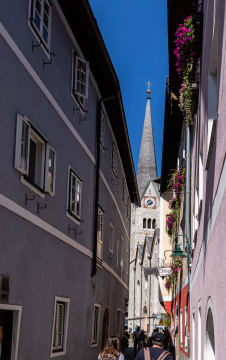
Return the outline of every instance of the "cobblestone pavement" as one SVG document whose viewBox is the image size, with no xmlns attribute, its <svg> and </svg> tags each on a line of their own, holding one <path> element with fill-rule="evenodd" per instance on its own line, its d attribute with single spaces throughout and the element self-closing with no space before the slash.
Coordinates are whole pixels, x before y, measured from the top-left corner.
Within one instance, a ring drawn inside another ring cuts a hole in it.
<svg viewBox="0 0 226 360">
<path fill-rule="evenodd" d="M 127 349 L 126 347 L 124 353 L 125 357 L 125 360 L 132 360 L 136 359 L 134 357 L 134 345 L 131 339 L 129 341 L 129 346 Z"/>
</svg>

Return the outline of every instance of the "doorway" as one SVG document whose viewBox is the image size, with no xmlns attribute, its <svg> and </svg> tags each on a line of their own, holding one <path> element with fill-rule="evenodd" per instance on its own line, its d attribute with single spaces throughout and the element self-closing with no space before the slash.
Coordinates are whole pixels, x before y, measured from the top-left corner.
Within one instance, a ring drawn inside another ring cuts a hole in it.
<svg viewBox="0 0 226 360">
<path fill-rule="evenodd" d="M 11 360 L 12 339 L 13 325 L 13 311 L 4 310 L 0 310 L 0 360 Z"/>
<path fill-rule="evenodd" d="M 104 314 L 103 322 L 102 339 L 102 348 L 103 350 L 105 346 L 106 346 L 108 338 L 109 330 L 109 310 L 110 309 L 106 308 Z"/>
</svg>

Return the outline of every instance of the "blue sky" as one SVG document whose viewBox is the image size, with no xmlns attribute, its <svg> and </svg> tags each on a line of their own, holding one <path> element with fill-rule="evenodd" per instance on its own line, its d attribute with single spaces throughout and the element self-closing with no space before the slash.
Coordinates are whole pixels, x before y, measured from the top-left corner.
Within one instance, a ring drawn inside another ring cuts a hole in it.
<svg viewBox="0 0 226 360">
<path fill-rule="evenodd" d="M 146 94 L 147 86 L 145 85 L 149 80 L 152 84 L 151 104 L 154 136 L 158 176 L 160 177 L 161 167 L 162 144 L 165 100 L 165 90 L 166 78 L 168 74 L 168 55 L 167 32 L 167 0 L 89 0 L 90 4 L 116 71 L 120 84 L 131 145 L 133 156 L 135 169 L 137 170 L 146 104 L 147 92 Z"/>
</svg>

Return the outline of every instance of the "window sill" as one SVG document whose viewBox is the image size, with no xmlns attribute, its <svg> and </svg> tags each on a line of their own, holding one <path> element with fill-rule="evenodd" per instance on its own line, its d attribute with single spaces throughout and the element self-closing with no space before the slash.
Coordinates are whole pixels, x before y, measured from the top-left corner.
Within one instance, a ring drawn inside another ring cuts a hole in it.
<svg viewBox="0 0 226 360">
<path fill-rule="evenodd" d="M 60 352 L 51 353 L 50 357 L 53 358 L 51 357 L 56 357 L 65 355 L 66 353 L 66 351 L 58 351 Z"/>
<path fill-rule="evenodd" d="M 113 253 L 113 249 L 112 251 L 109 247 L 109 251 L 112 255 Z"/>
<path fill-rule="evenodd" d="M 50 51 L 50 49 L 47 50 L 45 46 L 42 44 L 41 37 L 37 35 L 37 34 L 33 27 L 31 25 L 29 20 L 28 22 L 28 27 L 29 27 L 31 31 L 38 43 L 39 45 L 40 43 L 40 49 L 41 47 L 43 51 L 48 59 L 49 60 L 51 60 Z"/>
<path fill-rule="evenodd" d="M 66 216 L 71 220 L 76 223 L 76 225 L 80 226 L 80 221 L 73 216 L 67 211 L 66 212 Z"/>
<path fill-rule="evenodd" d="M 98 346 L 98 344 L 91 344 L 91 346 L 89 347 L 93 348 Z"/>
<path fill-rule="evenodd" d="M 83 116 L 85 115 L 85 109 L 83 109 L 82 105 L 81 105 L 74 95 L 73 91 L 71 91 L 71 94 L 72 98 L 76 104 L 78 108 L 79 112 L 80 111 Z M 76 109 L 75 111 L 77 111 Z"/>
<path fill-rule="evenodd" d="M 33 191 L 42 198 L 45 198 L 45 193 L 44 193 L 39 190 L 25 179 L 23 175 L 21 175 L 21 182 Z"/>
</svg>

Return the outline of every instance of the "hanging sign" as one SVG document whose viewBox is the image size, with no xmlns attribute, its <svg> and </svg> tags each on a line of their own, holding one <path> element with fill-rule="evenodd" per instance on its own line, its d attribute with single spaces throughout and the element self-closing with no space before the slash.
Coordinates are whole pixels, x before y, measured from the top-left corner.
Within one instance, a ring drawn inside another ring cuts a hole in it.
<svg viewBox="0 0 226 360">
<path fill-rule="evenodd" d="M 161 267 L 163 268 L 159 268 L 159 275 L 162 275 L 160 276 L 165 275 L 170 275 L 172 271 L 171 272 L 171 268 L 165 268 Z"/>
</svg>

